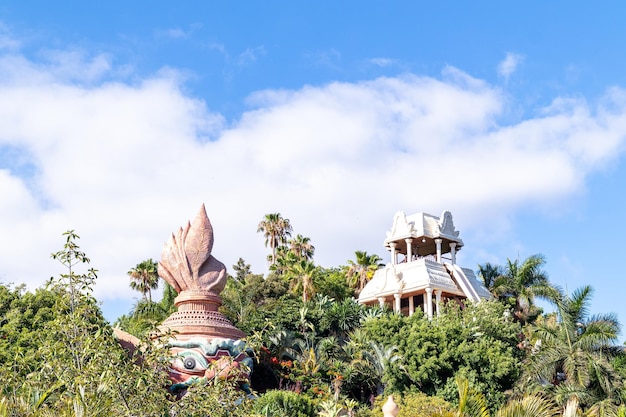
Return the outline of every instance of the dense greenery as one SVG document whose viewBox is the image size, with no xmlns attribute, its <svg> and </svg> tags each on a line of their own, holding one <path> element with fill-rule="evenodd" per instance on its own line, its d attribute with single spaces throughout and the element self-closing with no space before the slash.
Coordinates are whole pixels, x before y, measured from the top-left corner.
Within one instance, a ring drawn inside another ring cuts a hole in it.
<svg viewBox="0 0 626 417">
<path fill-rule="evenodd" d="M 461 309 L 455 304 L 448 304 L 440 317 L 432 321 L 422 314 L 405 317 L 397 315 L 386 315 L 365 322 L 364 329 L 369 339 L 379 344 L 397 346 L 397 353 L 404 359 L 390 364 L 385 376 L 389 390 L 403 392 L 407 387 L 418 389 L 426 394 L 439 396 L 454 403 L 457 392 L 454 376 L 463 376 L 471 382 L 473 387 L 483 393 L 492 409 L 499 407 L 506 400 L 504 392 L 512 389 L 520 374 L 520 364 L 524 354 L 517 346 L 521 326 L 504 314 L 506 308 L 502 303 L 484 302 Z"/>
<path fill-rule="evenodd" d="M 114 324 L 142 339 L 141 359 L 125 352 L 117 342 L 91 293 L 98 272 L 88 268 L 90 260 L 77 245 L 78 235 L 67 231 L 63 248 L 52 256 L 66 267 L 66 272 L 32 293 L 19 286 L 0 285 L 0 378 L 4 381 L 0 394 L 0 416 L 50 415 L 63 416 L 119 415 L 134 416 L 381 416 L 380 407 L 391 393 L 401 406 L 401 416 L 544 416 L 561 415 L 624 416 L 626 360 L 622 347 L 616 345 L 620 326 L 613 315 L 589 314 L 590 286 L 567 295 L 551 284 L 543 270 L 545 259 L 538 254 L 522 261 L 509 259 L 505 265 L 479 265 L 479 273 L 495 299 L 461 307 L 455 302 L 440 306 L 442 314 L 430 321 L 420 310 L 410 317 L 358 304 L 354 299 L 379 266 L 380 257 L 357 251 L 354 259 L 341 266 L 326 268 L 314 264 L 314 248 L 309 239 L 299 234 L 289 240 L 294 227 L 278 213 L 267 215 L 259 225 L 271 250 L 269 275 L 253 274 L 251 266 L 239 258 L 222 294 L 222 312 L 248 335 L 247 342 L 256 357 L 251 379 L 256 398 L 249 397 L 228 380 L 216 379 L 192 386 L 183 398 L 176 398 L 166 390 L 169 352 L 147 337 L 174 309 L 175 289 L 165 284 L 160 302 L 152 300 L 157 265 L 149 258 L 128 271 L 131 286 L 143 294 L 132 310 Z M 554 304 L 556 313 L 544 315 L 534 302 L 538 296 Z"/>
</svg>

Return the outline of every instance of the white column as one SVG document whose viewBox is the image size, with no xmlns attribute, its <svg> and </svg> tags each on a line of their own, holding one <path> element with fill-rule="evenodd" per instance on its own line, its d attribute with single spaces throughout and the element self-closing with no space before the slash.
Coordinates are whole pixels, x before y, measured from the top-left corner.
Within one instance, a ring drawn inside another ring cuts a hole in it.
<svg viewBox="0 0 626 417">
<path fill-rule="evenodd" d="M 441 263 L 441 256 L 442 248 L 441 250 L 442 239 L 438 238 L 439 239 L 435 239 L 436 247 L 436 259 L 438 263 Z"/>
<path fill-rule="evenodd" d="M 414 313 L 414 297 L 412 294 L 409 298 L 409 316 L 412 316 Z"/>
<path fill-rule="evenodd" d="M 432 298 L 433 288 L 428 287 L 424 290 L 426 290 L 426 307 L 427 315 L 429 319 L 432 319 L 433 315 L 432 302 Z"/>
<path fill-rule="evenodd" d="M 411 238 L 406 238 L 405 240 L 407 247 L 407 262 L 411 262 L 412 260 L 412 243 L 413 239 Z"/>
<path fill-rule="evenodd" d="M 388 245 L 390 245 L 391 253 L 391 264 L 393 265 L 397 264 L 397 260 L 396 247 L 397 246 L 396 242 L 392 242 Z"/>
<path fill-rule="evenodd" d="M 441 309 L 440 309 L 442 290 L 437 289 L 439 290 L 435 290 L 435 294 L 436 298 L 435 297 L 436 307 L 436 314 L 438 318 L 440 315 Z"/>
<path fill-rule="evenodd" d="M 385 298 L 383 297 L 378 297 L 378 301 L 381 308 L 384 308 L 385 306 Z"/>
<path fill-rule="evenodd" d="M 400 313 L 401 311 L 401 294 L 399 293 L 395 293 L 394 295 L 395 303 L 395 307 L 394 311 L 397 313 Z"/>
<path fill-rule="evenodd" d="M 456 242 L 452 242 L 448 245 L 450 245 L 451 253 L 451 262 L 452 264 L 456 264 L 456 247 L 457 243 Z"/>
</svg>

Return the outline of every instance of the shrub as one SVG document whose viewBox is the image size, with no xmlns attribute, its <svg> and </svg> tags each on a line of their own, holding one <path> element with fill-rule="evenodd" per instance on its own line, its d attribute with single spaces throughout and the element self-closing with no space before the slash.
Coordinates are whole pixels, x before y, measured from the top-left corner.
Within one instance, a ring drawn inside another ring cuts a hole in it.
<svg viewBox="0 0 626 417">
<path fill-rule="evenodd" d="M 262 416 L 307 417 L 312 417 L 316 416 L 316 408 L 314 404 L 307 396 L 290 391 L 272 390 L 267 392 L 255 400 L 254 410 Z"/>
</svg>

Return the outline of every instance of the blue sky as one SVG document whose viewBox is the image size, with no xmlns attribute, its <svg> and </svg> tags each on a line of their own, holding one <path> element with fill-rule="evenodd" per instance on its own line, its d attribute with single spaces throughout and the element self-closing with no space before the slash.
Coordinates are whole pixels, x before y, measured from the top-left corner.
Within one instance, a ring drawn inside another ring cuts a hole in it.
<svg viewBox="0 0 626 417">
<path fill-rule="evenodd" d="M 255 228 L 265 213 L 278 212 L 291 219 L 296 232 L 310 237 L 317 248 L 316 262 L 328 267 L 345 263 L 357 249 L 387 257 L 381 244 L 396 211 L 440 213 L 450 209 L 466 245 L 458 256 L 464 267 L 543 253 L 551 280 L 570 291 L 587 283 L 595 288 L 592 313 L 614 312 L 626 322 L 626 309 L 622 300 L 621 241 L 625 231 L 622 190 L 626 172 L 624 157 L 626 137 L 626 74 L 622 52 L 624 6 L 618 2 L 605 3 L 603 8 L 583 2 L 238 2 L 186 2 L 172 6 L 170 2 L 66 2 L 54 5 L 22 0 L 0 4 L 0 178 L 0 281 L 38 285 L 60 270 L 48 256 L 62 245 L 61 232 L 75 228 L 100 277 L 96 293 L 109 320 L 129 310 L 136 296 L 128 289 L 126 271 L 146 257 L 159 258 L 162 244 L 205 203 L 216 232 L 215 255 L 229 267 L 241 256 L 263 273 L 267 251 Z"/>
</svg>

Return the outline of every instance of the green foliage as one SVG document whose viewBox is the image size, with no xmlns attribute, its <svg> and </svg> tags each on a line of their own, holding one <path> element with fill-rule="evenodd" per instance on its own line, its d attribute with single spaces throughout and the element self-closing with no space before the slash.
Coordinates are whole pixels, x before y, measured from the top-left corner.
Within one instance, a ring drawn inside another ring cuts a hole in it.
<svg viewBox="0 0 626 417">
<path fill-rule="evenodd" d="M 41 354 L 39 350 L 41 339 L 48 336 L 44 331 L 47 323 L 55 318 L 59 314 L 55 308 L 57 295 L 52 291 L 45 289 L 37 289 L 35 293 L 27 292 L 23 286 L 13 288 L 5 286 L 0 286 L 0 336 L 0 364 L 11 368 L 6 368 L 12 378 L 6 379 L 1 390 L 8 392 L 16 388 L 15 384 L 37 369 L 42 360 Z"/>
<path fill-rule="evenodd" d="M 265 393 L 254 401 L 254 410 L 259 414 L 266 417 L 280 416 L 289 417 L 314 417 L 316 414 L 316 408 L 312 400 L 305 396 L 289 391 L 273 390 Z"/>
<path fill-rule="evenodd" d="M 197 417 L 247 417 L 252 415 L 253 400 L 247 396 L 244 392 L 239 389 L 235 379 L 230 379 L 226 380 L 219 378 L 214 378 L 207 382 L 198 383 L 193 385 L 188 389 L 187 394 L 177 401 L 172 404 L 169 415 L 174 416 Z"/>
<path fill-rule="evenodd" d="M 479 266 L 479 274 L 487 288 L 501 301 L 509 305 L 513 312 L 513 318 L 523 324 L 533 322 L 543 311 L 535 305 L 535 297 L 549 299 L 557 295 L 557 290 L 550 284 L 546 272 L 542 269 L 545 264 L 545 256 L 537 254 L 529 257 L 522 262 L 518 260 L 513 261 L 508 258 L 505 266 L 492 265 L 488 263 Z"/>
<path fill-rule="evenodd" d="M 233 265 L 233 269 L 235 272 L 235 276 L 232 277 L 239 282 L 243 282 L 248 275 L 252 274 L 251 269 L 251 265 L 246 263 L 244 259 L 240 257 L 235 265 Z"/>
<path fill-rule="evenodd" d="M 315 285 L 317 294 L 339 301 L 353 297 L 354 293 L 354 289 L 349 286 L 346 279 L 345 271 L 340 268 L 320 268 L 316 277 Z"/>
<path fill-rule="evenodd" d="M 129 314 L 120 316 L 115 322 L 114 326 L 140 338 L 147 335 L 155 330 L 158 324 L 162 323 L 176 308 L 174 304 L 174 300 L 177 294 L 174 288 L 168 283 L 163 280 L 163 295 L 161 301 L 155 302 L 145 298 L 138 300 Z"/>
<path fill-rule="evenodd" d="M 387 397 L 380 396 L 372 411 L 367 406 L 376 393 L 393 392 L 401 408 L 400 417 L 410 415 L 487 417 L 489 412 L 500 417 L 524 415 L 551 416 L 557 412 L 556 406 L 588 415 L 624 415 L 626 354 L 613 345 L 620 325 L 612 315 L 587 317 L 590 288 L 579 290 L 570 297 L 541 290 L 550 287 L 542 274 L 543 257 L 522 263 L 510 262 L 505 269 L 486 265 L 482 275 L 504 301 L 469 304 L 463 309 L 453 302 L 441 307 L 442 314 L 430 321 L 419 311 L 410 318 L 356 303 L 347 277 L 356 288 L 368 278 L 355 272 L 357 264 L 368 263 L 374 272 L 375 257 L 362 252 L 348 277 L 348 268 L 322 269 L 306 259 L 314 253 L 309 240 L 300 235 L 287 242 L 285 233 L 273 249 L 275 265 L 268 278 L 251 273 L 250 265 L 240 258 L 224 290 L 222 311 L 249 336 L 246 341 L 256 352 L 254 377 L 265 379 L 263 389 L 280 386 L 251 400 L 239 389 L 236 380 L 215 379 L 193 385 L 178 401 L 164 388 L 169 384 L 167 371 L 172 359 L 164 346 L 169 334 L 154 342 L 145 335 L 173 311 L 176 292 L 166 284 L 161 302 L 152 302 L 147 292 L 128 315 L 122 316 L 116 324 L 141 338 L 140 359 L 122 350 L 101 313 L 92 293 L 97 271 L 88 268 L 89 259 L 77 245 L 78 236 L 70 230 L 62 250 L 52 255 L 66 267 L 66 272 L 32 294 L 21 287 L 0 286 L 0 378 L 4 381 L 0 395 L 0 415 L 187 416 L 381 416 L 380 407 Z M 541 317 L 532 325 L 521 326 L 534 318 L 533 297 L 551 293 L 558 309 L 558 317 Z M 523 383 L 517 384 L 525 355 Z"/>
<path fill-rule="evenodd" d="M 51 255 L 65 266 L 67 272 L 50 281 L 46 289 L 40 289 L 34 294 L 8 290 L 2 286 L 2 301 L 12 297 L 12 311 L 25 317 L 6 337 L 28 336 L 29 346 L 20 345 L 24 352 L 17 356 L 26 359 L 13 362 L 9 370 L 4 362 L 0 374 L 3 381 L 15 381 L 15 385 L 6 385 L 0 403 L 7 411 L 6 415 L 165 415 L 169 401 L 167 391 L 163 390 L 167 380 L 165 355 L 162 350 L 152 353 L 157 347 L 147 342 L 142 363 L 127 355 L 114 338 L 111 329 L 106 323 L 91 293 L 97 272 L 93 269 L 84 270 L 90 259 L 77 246 L 78 235 L 71 231 L 64 234 L 66 240 L 63 249 Z M 25 306 L 41 307 L 33 316 Z M 12 319 L 6 323 L 16 324 Z"/>
<path fill-rule="evenodd" d="M 151 259 L 147 259 L 138 264 L 128 272 L 130 279 L 130 287 L 134 290 L 138 291 L 142 294 L 143 298 L 151 302 L 152 301 L 151 290 L 158 288 L 159 277 L 157 272 L 158 266 L 157 262 L 156 262 Z"/>
<path fill-rule="evenodd" d="M 290 280 L 292 291 L 297 294 L 302 294 L 303 304 L 310 300 L 315 291 L 314 284 L 314 280 L 318 274 L 319 268 L 315 266 L 313 262 L 303 259 L 301 259 L 287 266 L 285 273 L 286 278 Z"/>
<path fill-rule="evenodd" d="M 385 377 L 391 391 L 405 391 L 407 387 L 414 386 L 429 395 L 438 395 L 453 403 L 458 402 L 455 376 L 465 376 L 475 389 L 484 393 L 489 406 L 493 411 L 505 401 L 505 390 L 512 388 L 520 373 L 519 365 L 523 352 L 517 348 L 520 325 L 512 322 L 504 313 L 505 306 L 496 302 L 483 302 L 478 304 L 470 304 L 463 310 L 451 303 L 445 306 L 441 316 L 431 321 L 419 313 L 406 317 L 390 314 L 364 322 L 364 329 L 369 338 L 378 343 L 397 346 L 399 355 L 404 359 L 390 365 Z"/>
<path fill-rule="evenodd" d="M 286 243 L 288 243 L 289 251 L 291 252 L 299 258 L 305 260 L 312 260 L 315 251 L 315 247 L 311 243 L 310 238 L 302 236 L 300 233 L 295 238 L 291 239 Z"/>
<path fill-rule="evenodd" d="M 355 254 L 356 261 L 349 260 L 348 265 L 344 268 L 347 281 L 351 288 L 355 289 L 355 294 L 358 295 L 369 281 L 373 278 L 375 271 L 382 266 L 381 262 L 382 260 L 378 255 L 374 254 L 369 255 L 364 251 L 356 251 Z"/>
<path fill-rule="evenodd" d="M 271 275 L 265 280 L 262 275 L 248 274 L 241 280 L 229 277 L 225 288 L 221 295 L 223 302 L 220 311 L 228 317 L 234 325 L 249 334 L 266 327 L 266 321 L 278 317 L 279 321 L 283 319 L 288 320 L 288 317 L 279 317 L 283 308 L 296 300 L 291 295 L 287 295 L 288 287 L 288 282 L 280 276 Z M 298 308 L 293 308 L 294 318 L 296 313 Z"/>
<path fill-rule="evenodd" d="M 351 298 L 346 298 L 341 301 L 330 303 L 329 307 L 324 309 L 324 313 L 319 322 L 319 326 L 322 330 L 326 330 L 332 335 L 343 341 L 347 338 L 348 333 L 354 329 L 360 327 L 360 323 L 363 316 L 364 307 Z"/>
<path fill-rule="evenodd" d="M 291 236 L 292 228 L 289 219 L 285 219 L 278 213 L 273 213 L 269 214 L 266 214 L 263 220 L 258 224 L 257 232 L 263 232 L 265 239 L 265 247 L 269 246 L 272 251 L 270 261 L 272 265 L 276 262 L 277 254 L 277 248 L 287 242 L 287 237 Z"/>
<path fill-rule="evenodd" d="M 536 417 L 555 417 L 561 415 L 560 409 L 551 401 L 537 395 L 528 395 L 518 399 L 513 399 L 506 404 L 496 413 L 495 417 L 525 417 L 529 416 Z M 599 417 L 601 415 L 606 416 L 618 414 L 598 414 Z"/>
<path fill-rule="evenodd" d="M 451 410 L 452 407 L 450 403 L 438 397 L 428 396 L 420 392 L 409 392 L 399 398 L 399 403 L 401 410 L 397 417 L 408 417 L 412 415 L 432 415 L 443 414 Z"/>
<path fill-rule="evenodd" d="M 111 329 L 103 319 L 91 292 L 96 278 L 96 270 L 89 268 L 85 273 L 78 273 L 77 268 L 88 264 L 89 260 L 77 245 L 78 236 L 70 231 L 65 234 L 66 240 L 63 250 L 53 254 L 53 258 L 58 260 L 67 268 L 67 272 L 51 282 L 49 287 L 59 294 L 55 309 L 67 313 L 65 317 L 59 316 L 47 324 L 48 333 L 55 335 L 54 339 L 44 340 L 42 366 L 32 381 L 35 386 L 60 386 L 57 401 L 54 405 L 55 409 L 72 408 L 76 414 L 87 413 L 91 415 L 109 415 L 113 412 L 121 415 L 136 414 L 137 410 L 162 412 L 167 403 L 167 395 L 155 387 L 162 387 L 166 380 L 164 357 L 163 352 L 157 353 L 155 357 L 151 356 L 152 343 L 146 345 L 144 362 L 140 365 L 131 362 L 114 337 Z M 137 396 L 154 400 L 147 402 L 136 400 Z"/>
<path fill-rule="evenodd" d="M 398 405 L 400 410 L 397 417 L 430 416 L 434 416 L 445 415 L 453 410 L 453 406 L 445 400 L 435 396 L 429 396 L 421 392 L 409 391 L 399 395 L 393 394 L 394 400 Z M 384 417 L 381 408 L 387 400 L 387 395 L 377 397 L 371 412 L 371 417 Z"/>
<path fill-rule="evenodd" d="M 555 300 L 559 319 L 558 323 L 548 321 L 534 325 L 530 329 L 533 338 L 525 364 L 525 372 L 522 384 L 526 390 L 539 390 L 550 396 L 555 402 L 563 406 L 566 412 L 574 412 L 579 408 L 586 410 L 603 401 L 614 402 L 624 394 L 624 383 L 621 375 L 613 368 L 614 359 L 619 359 L 623 353 L 622 348 L 615 345 L 619 331 L 619 323 L 613 314 L 589 316 L 589 307 L 592 290 L 588 285 L 577 290 L 571 295 L 560 294 Z"/>
</svg>

